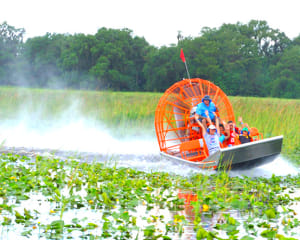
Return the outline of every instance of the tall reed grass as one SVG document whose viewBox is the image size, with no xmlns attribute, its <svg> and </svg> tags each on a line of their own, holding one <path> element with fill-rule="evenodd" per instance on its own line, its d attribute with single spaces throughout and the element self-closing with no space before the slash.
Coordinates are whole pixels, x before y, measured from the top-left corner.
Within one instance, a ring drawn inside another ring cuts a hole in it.
<svg viewBox="0 0 300 240">
<path fill-rule="evenodd" d="M 50 121 L 54 122 L 61 117 L 70 118 L 83 117 L 92 121 L 99 122 L 114 130 L 115 134 L 121 135 L 136 134 L 142 136 L 145 134 L 151 134 L 155 135 L 154 128 L 154 119 L 156 106 L 162 94 L 158 93 L 132 92 L 106 92 L 66 90 L 31 89 L 21 88 L 2 87 L 0 90 L 0 120 L 12 120 L 26 116 L 39 121 Z M 283 153 L 300 163 L 300 100 L 277 99 L 271 98 L 237 97 L 229 97 L 235 112 L 235 117 L 242 116 L 244 121 L 250 125 L 257 127 L 263 134 L 265 138 L 280 135 L 284 135 Z"/>
<path fill-rule="evenodd" d="M 271 98 L 238 97 L 230 97 L 235 113 L 235 117 L 242 116 L 244 121 L 248 123 L 251 126 L 257 127 L 263 134 L 264 138 L 281 135 L 284 135 L 283 152 L 299 162 L 300 164 L 300 100 L 279 99 Z"/>
</svg>

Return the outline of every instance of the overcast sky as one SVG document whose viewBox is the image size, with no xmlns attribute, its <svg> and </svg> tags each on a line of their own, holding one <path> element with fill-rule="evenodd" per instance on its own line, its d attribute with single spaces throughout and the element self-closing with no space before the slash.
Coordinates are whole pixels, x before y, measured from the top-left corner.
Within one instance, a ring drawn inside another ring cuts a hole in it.
<svg viewBox="0 0 300 240">
<path fill-rule="evenodd" d="M 198 36 L 200 31 L 203 27 L 218 28 L 224 23 L 237 23 L 238 21 L 245 24 L 252 20 L 266 20 L 271 28 L 278 29 L 286 34 L 291 40 L 300 34 L 300 29 L 299 25 L 300 21 L 300 0 L 294 0 L 180 0 L 153 0 L 149 1 L 141 0 L 67 0 L 0 0 L 0 25 L 5 21 L 9 24 L 17 28 L 24 28 L 26 31 L 25 39 L 32 37 L 45 35 L 46 32 L 55 33 L 75 33 L 94 34 L 102 27 L 118 29 L 127 28 L 131 29 L 135 35 L 145 38 L 150 44 L 157 46 L 168 45 L 177 42 L 177 35 L 180 30 L 184 37 L 189 36 L 194 37 Z"/>
</svg>

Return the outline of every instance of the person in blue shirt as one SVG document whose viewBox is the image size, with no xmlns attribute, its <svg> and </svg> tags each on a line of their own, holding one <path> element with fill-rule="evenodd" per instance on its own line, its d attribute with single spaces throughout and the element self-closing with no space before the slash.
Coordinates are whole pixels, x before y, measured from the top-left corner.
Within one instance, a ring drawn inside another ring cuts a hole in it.
<svg viewBox="0 0 300 240">
<path fill-rule="evenodd" d="M 208 95 L 206 95 L 202 100 L 202 102 L 197 105 L 195 117 L 196 121 L 199 119 L 204 125 L 207 125 L 207 123 L 215 122 L 215 113 L 217 112 L 217 108 Z"/>
</svg>

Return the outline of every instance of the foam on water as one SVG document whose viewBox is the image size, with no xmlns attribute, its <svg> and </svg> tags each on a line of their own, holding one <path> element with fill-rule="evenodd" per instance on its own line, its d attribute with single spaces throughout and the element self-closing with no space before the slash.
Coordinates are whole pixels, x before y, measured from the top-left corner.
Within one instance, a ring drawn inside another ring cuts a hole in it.
<svg viewBox="0 0 300 240">
<path fill-rule="evenodd" d="M 142 139 L 128 136 L 126 139 L 119 139 L 111 135 L 108 129 L 99 125 L 95 125 L 83 120 L 79 120 L 74 122 L 69 122 L 65 124 L 60 124 L 56 127 L 40 127 L 36 128 L 32 127 L 28 127 L 26 123 L 20 122 L 14 125 L 9 125 L 8 123 L 0 124 L 0 136 L 5 146 L 12 147 L 22 147 L 31 148 L 50 149 L 72 151 L 94 152 L 104 154 L 152 154 L 158 151 L 158 145 L 153 137 L 146 136 Z"/>
<path fill-rule="evenodd" d="M 30 151 L 41 149 L 78 152 L 76 153 L 85 152 L 93 153 L 95 158 L 97 154 L 105 155 L 105 159 L 114 159 L 115 163 L 119 166 L 129 167 L 148 172 L 155 171 L 162 171 L 187 176 L 191 174 L 199 173 L 210 174 L 215 173 L 215 171 L 200 170 L 163 160 L 159 155 L 159 148 L 155 136 L 136 137 L 128 135 L 124 138 L 115 137 L 111 134 L 110 130 L 101 125 L 92 123 L 79 117 L 78 119 L 65 122 L 61 121 L 57 121 L 56 128 L 53 124 L 49 126 L 34 126 L 27 121 L 9 122 L 4 122 L 0 123 L 0 138 L 5 147 L 30 149 Z M 299 169 L 293 166 L 285 159 L 280 155 L 276 160 L 269 164 L 251 169 L 247 170 L 235 170 L 230 172 L 230 176 L 267 177 L 271 177 L 272 174 L 285 176 L 289 174 L 294 175 L 299 173 Z"/>
<path fill-rule="evenodd" d="M 273 174 L 277 176 L 297 175 L 300 172 L 299 169 L 294 166 L 286 159 L 281 155 L 279 155 L 274 161 L 268 164 L 263 165 L 259 167 L 254 168 L 247 170 L 233 170 L 230 172 L 230 176 L 238 176 L 257 177 L 264 177 L 268 178 L 272 177 Z"/>
</svg>

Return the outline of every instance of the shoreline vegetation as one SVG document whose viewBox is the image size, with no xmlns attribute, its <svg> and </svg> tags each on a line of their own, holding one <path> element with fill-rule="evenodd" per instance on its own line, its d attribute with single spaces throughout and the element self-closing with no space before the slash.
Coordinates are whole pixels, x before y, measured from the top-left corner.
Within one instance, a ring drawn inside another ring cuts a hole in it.
<svg viewBox="0 0 300 240">
<path fill-rule="evenodd" d="M 199 37 L 183 36 L 179 30 L 178 34 L 177 43 L 166 46 L 156 47 L 149 44 L 144 38 L 133 34 L 133 31 L 127 28 L 117 29 L 102 27 L 94 34 L 47 33 L 43 36 L 38 36 L 24 40 L 25 29 L 12 27 L 6 22 L 0 25 L 0 57 L 1 61 L 0 70 L 0 85 L 70 89 L 126 91 L 138 91 L 161 92 L 183 77 L 187 77 L 185 67 L 180 58 L 181 48 L 189 65 L 190 73 L 204 79 L 213 79 L 214 83 L 230 96 L 249 96 L 291 98 L 299 98 L 300 86 L 299 66 L 300 62 L 300 35 L 293 39 L 289 39 L 284 32 L 271 28 L 265 20 L 251 20 L 247 23 L 225 24 L 217 28 L 204 27 L 199 30 Z"/>
<path fill-rule="evenodd" d="M 162 93 L 138 92 L 121 92 L 99 91 L 65 90 L 37 89 L 10 87 L 0 87 L 0 121 L 6 121 L 32 117 L 31 122 L 43 121 L 54 125 L 56 120 L 75 118 L 84 118 L 94 122 L 103 124 L 108 128 L 112 129 L 112 133 L 122 137 L 132 134 L 136 136 L 151 135 L 155 137 L 154 124 L 154 120 L 155 110 Z M 229 97 L 233 107 L 236 121 L 239 115 L 251 126 L 257 127 L 263 134 L 264 138 L 283 135 L 284 139 L 282 152 L 284 156 L 291 160 L 295 163 L 300 164 L 300 127 L 298 123 L 300 122 L 300 100 L 292 99 L 265 98 L 253 97 Z"/>
</svg>

